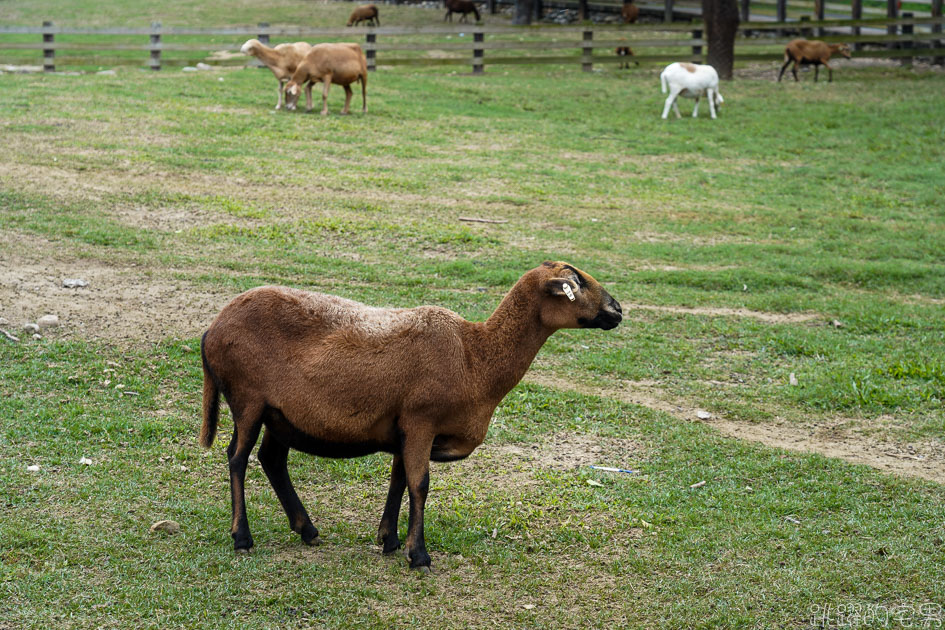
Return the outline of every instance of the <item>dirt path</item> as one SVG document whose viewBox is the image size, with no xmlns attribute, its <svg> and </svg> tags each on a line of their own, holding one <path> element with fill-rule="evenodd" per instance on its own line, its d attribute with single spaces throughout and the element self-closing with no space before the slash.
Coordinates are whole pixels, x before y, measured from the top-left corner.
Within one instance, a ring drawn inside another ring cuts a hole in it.
<svg viewBox="0 0 945 630">
<path fill-rule="evenodd" d="M 814 453 L 872 467 L 882 471 L 906 477 L 914 477 L 945 484 L 945 446 L 931 442 L 905 444 L 883 441 L 850 431 L 850 420 L 818 420 L 803 424 L 787 423 L 755 423 L 734 421 L 714 416 L 701 420 L 697 414 L 700 409 L 679 401 L 672 401 L 652 382 L 625 382 L 625 387 L 618 389 L 601 389 L 585 386 L 549 375 L 532 372 L 525 377 L 527 382 L 562 390 L 606 397 L 663 411 L 683 421 L 696 421 L 708 424 L 727 436 L 793 451 Z"/>
</svg>

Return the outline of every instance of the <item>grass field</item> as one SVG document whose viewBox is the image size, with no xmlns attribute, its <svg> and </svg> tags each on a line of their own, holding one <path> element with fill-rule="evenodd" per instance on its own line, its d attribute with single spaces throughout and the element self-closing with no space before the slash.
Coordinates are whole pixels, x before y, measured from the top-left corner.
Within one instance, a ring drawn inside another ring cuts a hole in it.
<svg viewBox="0 0 945 630">
<path fill-rule="evenodd" d="M 338 116 L 343 91 L 332 88 L 330 117 L 272 112 L 275 82 L 267 70 L 231 69 L 192 74 L 119 70 L 117 76 L 0 75 L 0 315 L 20 341 L 0 343 L 0 628 L 177 627 L 906 627 L 932 627 L 945 616 L 945 411 L 945 176 L 945 74 L 840 63 L 833 83 L 773 83 L 776 67 L 738 67 L 720 117 L 662 121 L 657 75 L 651 69 L 587 73 L 556 67 L 496 69 L 480 77 L 430 70 L 385 69 L 370 76 L 367 115 Z M 256 547 L 248 558 L 232 555 L 224 438 L 206 453 L 196 445 L 200 404 L 199 336 L 228 299 L 255 285 L 276 283 L 329 292 L 377 305 L 440 304 L 470 319 L 485 319 L 518 276 L 547 259 L 566 260 L 593 274 L 623 304 L 626 320 L 614 331 L 561 331 L 550 339 L 526 379 L 498 409 L 485 444 L 465 462 L 433 466 L 425 529 L 435 572 L 418 576 L 401 557 L 383 557 L 373 541 L 385 497 L 388 456 L 336 462 L 292 454 L 289 469 L 325 544 L 308 549 L 293 534 L 257 462 L 250 466 L 246 498 Z M 263 21 L 252 5 L 205 4 L 188 21 L 210 25 Z M 100 14 L 104 24 L 165 17 L 117 1 Z M 48 312 L 64 324 L 34 341 L 19 326 Z M 160 518 L 180 522 L 177 535 L 148 533 Z M 595 472 L 590 463 L 633 468 L 634 476 Z M 88 279 L 85 289 L 63 289 L 62 278 Z M 273 11 L 301 12 L 311 5 L 283 3 Z M 509 221 L 497 224 L 463 222 L 461 216 Z"/>
</svg>

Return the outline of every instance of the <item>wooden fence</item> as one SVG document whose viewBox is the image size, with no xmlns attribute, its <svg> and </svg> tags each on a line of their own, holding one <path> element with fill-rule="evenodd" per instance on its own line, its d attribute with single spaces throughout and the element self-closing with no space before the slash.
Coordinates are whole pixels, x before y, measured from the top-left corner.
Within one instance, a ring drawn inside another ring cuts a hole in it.
<svg viewBox="0 0 945 630">
<path fill-rule="evenodd" d="M 194 65 L 198 60 L 218 65 L 244 65 L 252 61 L 236 52 L 244 39 L 253 36 L 266 43 L 273 39 L 322 41 L 362 39 L 370 71 L 382 66 L 413 65 L 468 65 L 474 74 L 483 72 L 486 65 L 513 64 L 579 64 L 588 72 L 597 64 L 617 63 L 625 60 L 614 53 L 617 46 L 631 46 L 637 62 L 704 61 L 705 43 L 701 22 L 644 25 L 557 27 L 386 27 L 354 29 L 314 29 L 268 26 L 209 29 L 166 27 L 154 22 L 149 28 L 110 28 L 90 29 L 55 26 L 46 21 L 41 28 L 0 26 L 0 59 L 5 51 L 15 51 L 22 56 L 41 49 L 43 70 L 51 72 L 64 65 L 144 65 L 158 71 L 164 66 Z M 945 64 L 945 47 L 941 16 L 916 18 L 907 13 L 899 18 L 855 19 L 785 22 L 742 22 L 735 47 L 736 61 L 781 60 L 784 46 L 792 37 L 827 33 L 831 42 L 845 42 L 854 45 L 857 57 L 898 58 L 907 66 L 916 57 L 930 58 L 934 63 Z M 207 52 L 222 50 L 227 58 L 215 58 Z M 22 41 L 27 37 L 41 35 L 41 41 Z M 72 57 L 56 55 L 60 51 L 71 51 Z M 230 43 L 205 43 L 223 38 Z M 20 41 L 6 41 L 8 35 Z M 121 56 L 101 57 L 102 53 Z"/>
</svg>

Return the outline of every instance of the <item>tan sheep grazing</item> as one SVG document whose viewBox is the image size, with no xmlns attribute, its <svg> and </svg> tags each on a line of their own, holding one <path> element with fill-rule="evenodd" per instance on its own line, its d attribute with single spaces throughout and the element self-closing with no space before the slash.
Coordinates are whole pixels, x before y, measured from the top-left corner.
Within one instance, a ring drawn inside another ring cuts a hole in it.
<svg viewBox="0 0 945 630">
<path fill-rule="evenodd" d="M 367 21 L 369 25 L 373 25 L 380 26 L 379 19 L 379 11 L 375 4 L 360 5 L 352 12 L 346 25 L 349 27 L 358 24 L 363 21 Z"/>
<path fill-rule="evenodd" d="M 798 65 L 806 65 L 813 64 L 815 68 L 815 83 L 818 79 L 819 66 L 824 65 L 828 70 L 828 82 L 832 82 L 832 67 L 827 63 L 831 56 L 838 53 L 847 59 L 851 58 L 849 45 L 843 43 L 839 44 L 828 44 L 822 41 L 801 39 L 794 39 L 785 47 L 785 61 L 778 75 L 778 82 L 780 82 L 787 66 L 793 62 L 792 73 L 796 81 L 800 80 L 797 73 Z"/>
<path fill-rule="evenodd" d="M 302 85 L 305 84 L 307 112 L 312 110 L 312 85 L 319 81 L 323 83 L 323 102 L 322 115 L 328 115 L 327 96 L 332 83 L 337 83 L 344 87 L 346 95 L 345 103 L 342 114 L 348 115 L 352 93 L 351 84 L 360 80 L 362 87 L 362 113 L 367 113 L 366 98 L 367 70 L 366 58 L 360 46 L 356 43 L 323 43 L 313 47 L 305 57 L 285 87 L 286 108 L 295 111 Z"/>
<path fill-rule="evenodd" d="M 393 454 L 389 491 L 377 533 L 385 554 L 399 549 L 398 520 L 405 489 L 409 497 L 409 522 L 405 545 L 410 567 L 430 570 L 424 535 L 424 508 L 429 486 L 429 461 L 446 462 L 465 458 L 484 441 L 493 412 L 509 391 L 520 381 L 547 338 L 559 328 L 616 328 L 622 318 L 620 305 L 588 274 L 562 262 L 547 262 L 523 275 L 485 322 L 469 322 L 454 312 L 435 305 L 404 309 L 375 308 L 339 297 L 283 287 L 258 287 L 235 297 L 219 314 L 200 342 L 204 373 L 201 445 L 209 448 L 217 432 L 219 397 L 222 392 L 232 412 L 234 430 L 227 452 L 232 498 L 231 533 L 237 553 L 254 546 L 246 515 L 244 483 L 248 457 L 264 428 L 258 459 L 288 517 L 290 526 L 308 545 L 318 541 L 318 534 L 289 479 L 286 459 L 290 448 L 330 458 L 351 458 L 378 452 Z"/>
<path fill-rule="evenodd" d="M 251 39 L 244 43 L 240 50 L 244 54 L 256 57 L 273 72 L 278 82 L 278 90 L 276 110 L 281 109 L 283 104 L 283 86 L 291 77 L 306 54 L 311 50 L 312 46 L 305 42 L 300 42 L 280 44 L 273 48 L 267 46 L 255 39 Z"/>
</svg>

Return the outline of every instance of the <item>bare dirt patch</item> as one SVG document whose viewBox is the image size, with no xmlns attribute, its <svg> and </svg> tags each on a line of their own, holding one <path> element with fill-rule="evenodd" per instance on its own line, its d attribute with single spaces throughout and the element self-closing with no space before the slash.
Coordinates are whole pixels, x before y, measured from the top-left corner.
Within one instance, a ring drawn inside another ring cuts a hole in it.
<svg viewBox="0 0 945 630">
<path fill-rule="evenodd" d="M 882 471 L 906 477 L 914 477 L 945 484 L 945 446 L 936 442 L 901 443 L 882 440 L 854 431 L 852 426 L 872 424 L 865 421 L 846 418 L 807 422 L 802 424 L 782 422 L 764 423 L 739 422 L 719 417 L 699 418 L 698 408 L 686 402 L 673 400 L 652 381 L 624 381 L 622 388 L 594 388 L 544 374 L 533 372 L 526 376 L 526 381 L 563 390 L 612 398 L 662 411 L 686 422 L 698 421 L 707 423 L 726 436 L 761 443 L 767 446 L 793 451 L 814 453 L 872 467 Z"/>
<path fill-rule="evenodd" d="M 622 306 L 627 310 L 635 309 L 685 314 L 718 316 L 741 317 L 751 318 L 771 323 L 801 323 L 819 319 L 825 319 L 823 315 L 815 313 L 774 313 L 755 311 L 744 309 L 717 307 L 697 307 L 665 306 L 629 303 Z"/>
<path fill-rule="evenodd" d="M 146 266 L 120 267 L 58 251 L 56 244 L 41 238 L 19 234 L 13 245 L 7 244 L 0 251 L 0 315 L 10 321 L 9 327 L 15 329 L 48 313 L 59 316 L 62 325 L 48 333 L 59 338 L 72 336 L 131 344 L 143 342 L 153 343 L 169 338 L 198 336 L 232 296 L 230 292 L 199 291 L 185 283 L 152 276 Z M 88 287 L 69 289 L 62 285 L 65 278 L 79 278 L 88 282 Z"/>
</svg>

